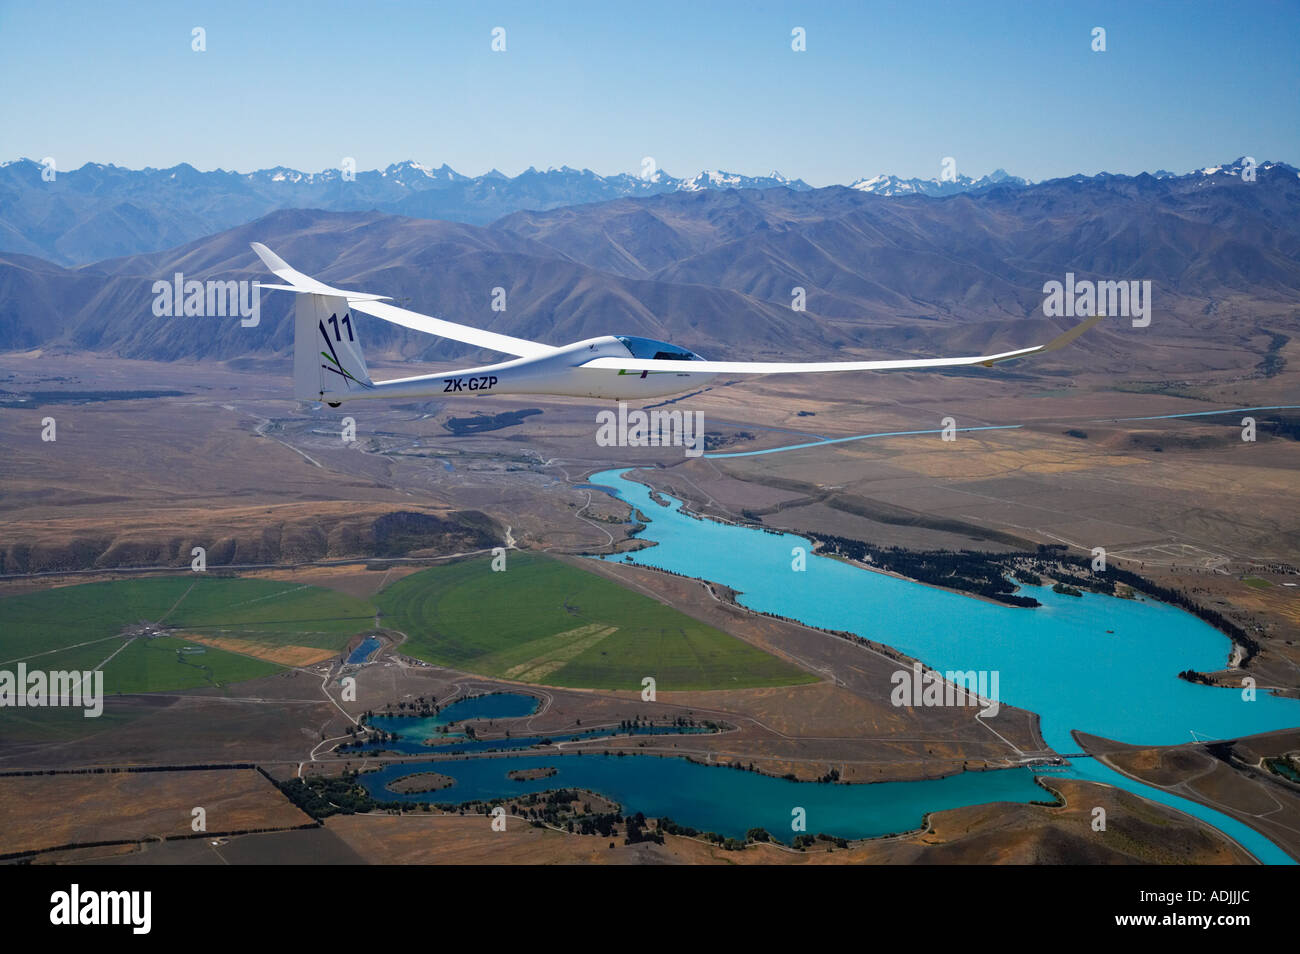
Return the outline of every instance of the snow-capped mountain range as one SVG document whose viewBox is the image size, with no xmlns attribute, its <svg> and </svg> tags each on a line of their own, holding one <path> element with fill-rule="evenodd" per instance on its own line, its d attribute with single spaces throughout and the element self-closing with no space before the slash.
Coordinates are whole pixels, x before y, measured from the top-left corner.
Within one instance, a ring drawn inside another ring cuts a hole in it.
<svg viewBox="0 0 1300 954">
<path fill-rule="evenodd" d="M 855 180 L 849 187 L 859 191 L 886 196 L 916 195 L 941 196 L 984 190 L 996 186 L 1024 187 L 1032 184 L 1030 180 L 1010 175 L 1005 170 L 999 169 L 976 180 L 961 173 L 950 179 L 935 178 L 927 179 L 914 178 L 904 179 L 891 175 L 881 175 Z"/>
<path fill-rule="evenodd" d="M 417 218 L 484 224 L 521 210 L 542 210 L 620 199 L 735 189 L 813 191 L 809 183 L 774 172 L 760 177 L 710 169 L 679 179 L 658 168 L 644 175 L 625 173 L 609 176 L 566 166 L 527 170 L 511 178 L 496 170 L 468 177 L 443 164 L 435 167 L 414 161 L 395 163 L 382 170 L 354 171 L 340 167 L 311 173 L 281 166 L 244 173 L 216 170 L 204 173 L 185 163 L 170 168 L 134 170 L 112 164 L 88 163 L 73 171 L 49 170 L 44 162 L 21 159 L 0 164 L 0 251 L 32 255 L 63 264 L 77 264 L 175 246 L 282 209 L 375 210 Z M 1031 188 L 1036 184 L 999 169 L 975 180 L 963 174 L 947 179 L 900 178 L 889 174 L 861 178 L 847 185 L 854 192 L 884 197 L 937 197 Z M 1246 162 L 1244 158 L 1177 176 L 1161 171 L 1148 178 L 1212 183 L 1240 177 Z M 1101 174 L 1052 181 L 1137 180 L 1142 178 Z M 1283 163 L 1259 163 L 1255 174 L 1276 169 L 1296 171 Z"/>
</svg>

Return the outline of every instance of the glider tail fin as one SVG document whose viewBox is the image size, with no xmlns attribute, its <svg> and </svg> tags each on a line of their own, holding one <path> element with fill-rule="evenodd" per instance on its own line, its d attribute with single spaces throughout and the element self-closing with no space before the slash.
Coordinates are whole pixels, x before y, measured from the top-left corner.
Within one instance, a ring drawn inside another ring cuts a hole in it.
<svg viewBox="0 0 1300 954">
<path fill-rule="evenodd" d="M 306 293 L 296 295 L 294 335 L 294 395 L 297 400 L 335 404 L 373 388 L 350 307 L 346 298 L 322 294 Z"/>
</svg>

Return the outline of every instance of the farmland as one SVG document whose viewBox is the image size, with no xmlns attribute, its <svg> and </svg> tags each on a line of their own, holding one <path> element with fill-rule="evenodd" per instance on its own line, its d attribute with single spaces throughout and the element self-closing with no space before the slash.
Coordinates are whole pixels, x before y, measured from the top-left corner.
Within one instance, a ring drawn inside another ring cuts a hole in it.
<svg viewBox="0 0 1300 954">
<path fill-rule="evenodd" d="M 643 677 L 654 676 L 659 690 L 692 690 L 802 684 L 816 679 L 741 640 L 649 598 L 632 592 L 591 573 L 550 558 L 529 554 L 511 554 L 506 572 L 491 572 L 489 559 L 478 559 L 426 570 L 400 580 L 379 594 L 377 601 L 385 616 L 384 623 L 407 634 L 404 651 L 421 659 L 488 676 L 556 686 L 639 690 Z"/>
<path fill-rule="evenodd" d="M 328 656 L 342 649 L 351 636 L 373 624 L 373 609 L 367 602 L 322 588 L 274 581 L 190 576 L 122 580 L 56 588 L 0 598 L 0 660 L 48 669 L 103 669 L 106 689 L 111 693 L 163 691 L 224 685 L 268 675 L 306 650 L 306 658 Z M 139 635 L 135 632 L 148 622 L 160 635 Z"/>
</svg>

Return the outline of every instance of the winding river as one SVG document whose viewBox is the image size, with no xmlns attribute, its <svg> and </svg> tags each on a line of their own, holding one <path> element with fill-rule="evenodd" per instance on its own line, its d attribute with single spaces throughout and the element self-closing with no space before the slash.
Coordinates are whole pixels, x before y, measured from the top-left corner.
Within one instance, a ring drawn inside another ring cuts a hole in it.
<svg viewBox="0 0 1300 954">
<path fill-rule="evenodd" d="M 904 580 L 812 553 L 808 539 L 792 534 L 767 532 L 689 516 L 674 497 L 666 508 L 651 499 L 649 487 L 626 478 L 630 470 L 609 470 L 591 475 L 588 483 L 608 489 L 646 515 L 648 525 L 640 536 L 656 545 L 611 558 L 721 583 L 739 592 L 738 601 L 748 608 L 792 618 L 819 628 L 848 631 L 888 645 L 939 670 L 982 670 L 1000 673 L 1000 701 L 1039 713 L 1044 740 L 1057 752 L 1077 751 L 1071 729 L 1133 744 L 1164 745 L 1216 738 L 1225 739 L 1300 725 L 1300 702 L 1259 691 L 1251 701 L 1239 690 L 1203 686 L 1178 679 L 1181 670 L 1213 671 L 1224 667 L 1231 646 L 1228 638 L 1190 613 L 1149 599 L 1124 599 L 1088 593 L 1080 597 L 1056 594 L 1048 586 L 1022 588 L 1044 605 L 1034 610 L 1004 606 Z M 1073 776 L 1114 785 L 1200 818 L 1230 836 L 1264 863 L 1295 863 L 1265 836 L 1220 812 L 1130 780 L 1093 759 L 1077 759 L 1071 770 Z M 799 546 L 806 551 L 806 570 L 794 571 L 792 551 Z"/>
</svg>

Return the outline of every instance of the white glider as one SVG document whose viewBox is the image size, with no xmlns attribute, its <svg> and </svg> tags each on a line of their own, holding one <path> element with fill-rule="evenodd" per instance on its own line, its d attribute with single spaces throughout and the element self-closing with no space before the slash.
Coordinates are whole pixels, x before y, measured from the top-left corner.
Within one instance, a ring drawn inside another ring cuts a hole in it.
<svg viewBox="0 0 1300 954">
<path fill-rule="evenodd" d="M 379 398 L 412 399 L 443 395 L 524 394 L 557 395 L 620 400 L 632 400 L 669 395 L 696 388 L 716 374 L 764 374 L 924 369 L 994 364 L 1062 348 L 1100 320 L 1098 315 L 1087 319 L 1045 344 L 991 355 L 945 358 L 823 362 L 769 362 L 713 361 L 669 343 L 633 336 L 604 336 L 555 347 L 426 316 L 386 303 L 386 297 L 334 288 L 293 269 L 266 246 L 254 242 L 251 246 L 272 273 L 288 284 L 260 286 L 297 293 L 294 336 L 294 393 L 297 400 L 326 403 L 335 407 L 347 400 Z M 379 382 L 371 381 L 351 315 L 356 311 L 403 326 L 513 356 L 502 363 Z"/>
</svg>

